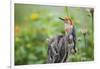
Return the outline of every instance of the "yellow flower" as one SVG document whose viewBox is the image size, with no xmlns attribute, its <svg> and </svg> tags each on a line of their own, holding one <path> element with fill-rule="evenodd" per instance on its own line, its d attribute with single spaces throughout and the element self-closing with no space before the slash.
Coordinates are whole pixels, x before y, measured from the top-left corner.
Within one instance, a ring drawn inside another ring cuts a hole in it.
<svg viewBox="0 0 100 69">
<path fill-rule="evenodd" d="M 31 19 L 34 20 L 38 19 L 39 15 L 37 13 L 33 13 L 32 15 L 31 13 Z"/>
</svg>

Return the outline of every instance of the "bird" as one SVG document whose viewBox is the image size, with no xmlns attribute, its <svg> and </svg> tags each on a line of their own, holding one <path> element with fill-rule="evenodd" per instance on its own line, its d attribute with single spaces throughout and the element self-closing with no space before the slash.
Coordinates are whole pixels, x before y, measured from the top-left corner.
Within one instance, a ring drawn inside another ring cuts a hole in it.
<svg viewBox="0 0 100 69">
<path fill-rule="evenodd" d="M 69 16 L 67 16 L 64 18 L 59 17 L 59 19 L 63 21 L 65 28 L 64 26 L 65 34 L 59 35 L 56 36 L 49 39 L 48 44 L 48 58 L 47 63 L 59 63 L 68 62 L 66 61 L 67 59 L 69 54 L 74 53 L 76 53 L 76 36 L 74 24 L 72 20 Z"/>
<path fill-rule="evenodd" d="M 73 47 L 76 53 L 76 47 L 75 49 L 76 45 L 76 32 L 75 28 L 74 23 L 70 17 L 68 16 L 67 15 L 64 19 L 60 17 L 58 18 L 63 21 L 64 21 L 65 31 L 66 35 L 68 33 L 70 33 L 70 38 L 71 36 L 74 42 L 74 46 Z"/>
</svg>

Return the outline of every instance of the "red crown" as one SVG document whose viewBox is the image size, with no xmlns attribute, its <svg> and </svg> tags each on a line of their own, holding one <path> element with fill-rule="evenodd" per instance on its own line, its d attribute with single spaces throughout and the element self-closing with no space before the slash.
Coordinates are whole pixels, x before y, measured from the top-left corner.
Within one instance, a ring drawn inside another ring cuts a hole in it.
<svg viewBox="0 0 100 69">
<path fill-rule="evenodd" d="M 72 19 L 68 16 L 67 15 L 64 19 L 65 21 L 69 21 L 70 24 L 73 25 L 73 23 Z"/>
</svg>

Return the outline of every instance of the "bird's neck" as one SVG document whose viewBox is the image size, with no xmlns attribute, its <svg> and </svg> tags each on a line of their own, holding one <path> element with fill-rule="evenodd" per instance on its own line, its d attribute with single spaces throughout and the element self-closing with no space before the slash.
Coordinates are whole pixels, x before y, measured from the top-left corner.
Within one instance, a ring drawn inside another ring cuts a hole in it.
<svg viewBox="0 0 100 69">
<path fill-rule="evenodd" d="M 70 25 L 66 24 L 65 24 L 65 34 L 67 34 L 72 31 L 73 27 L 73 25 L 68 24 Z"/>
</svg>

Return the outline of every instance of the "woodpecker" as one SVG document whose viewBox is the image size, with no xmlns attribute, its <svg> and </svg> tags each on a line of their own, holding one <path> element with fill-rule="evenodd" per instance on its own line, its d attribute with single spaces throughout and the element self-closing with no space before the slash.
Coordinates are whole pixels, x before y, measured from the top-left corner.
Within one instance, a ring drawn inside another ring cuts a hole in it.
<svg viewBox="0 0 100 69">
<path fill-rule="evenodd" d="M 64 22 L 65 30 L 65 34 L 70 34 L 69 38 L 70 36 L 70 40 L 74 41 L 73 42 L 73 50 L 76 54 L 76 33 L 74 23 L 70 17 L 68 16 L 64 17 L 66 18 L 62 18 L 60 17 L 58 18 Z"/>
<path fill-rule="evenodd" d="M 58 18 L 64 22 L 65 30 L 65 34 L 63 35 L 58 35 L 50 39 L 48 43 L 48 61 L 46 62 L 51 63 L 57 63 L 66 62 L 67 59 L 69 54 L 72 53 L 76 52 L 75 46 L 76 44 L 76 38 L 74 24 L 71 19 L 71 18 L 67 16 L 68 17 L 62 18 L 60 17 Z"/>
</svg>

